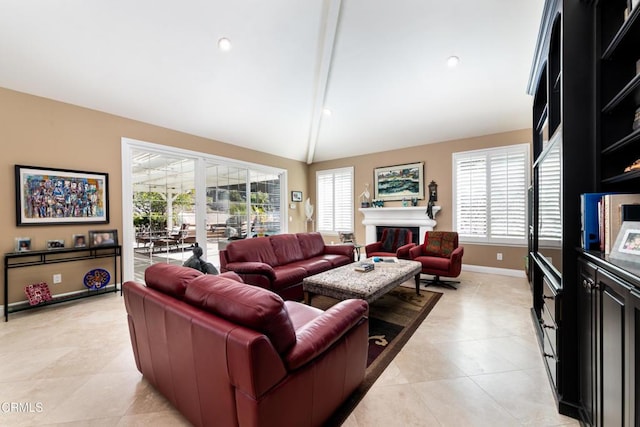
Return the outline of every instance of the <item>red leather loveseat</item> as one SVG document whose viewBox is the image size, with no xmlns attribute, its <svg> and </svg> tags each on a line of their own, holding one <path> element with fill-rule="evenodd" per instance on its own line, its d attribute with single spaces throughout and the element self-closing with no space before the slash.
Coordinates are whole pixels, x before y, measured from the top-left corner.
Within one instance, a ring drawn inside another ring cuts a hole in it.
<svg viewBox="0 0 640 427">
<path fill-rule="evenodd" d="M 232 271 L 238 274 L 245 282 L 271 290 L 285 299 L 299 301 L 303 300 L 302 280 L 306 277 L 315 274 L 353 262 L 353 245 L 326 245 L 320 233 L 312 232 L 310 233 L 284 234 L 233 241 L 219 252 L 221 271 Z"/>
<path fill-rule="evenodd" d="M 349 396 L 364 379 L 368 345 L 368 306 L 365 301 L 353 299 L 340 302 L 325 311 L 293 301 L 286 301 L 271 291 L 239 282 L 236 274 L 205 275 L 191 268 L 167 264 L 154 264 L 145 271 L 146 285 L 130 281 L 124 283 L 123 289 L 130 333 L 137 369 L 159 391 L 195 426 L 321 426 Z"/>
</svg>

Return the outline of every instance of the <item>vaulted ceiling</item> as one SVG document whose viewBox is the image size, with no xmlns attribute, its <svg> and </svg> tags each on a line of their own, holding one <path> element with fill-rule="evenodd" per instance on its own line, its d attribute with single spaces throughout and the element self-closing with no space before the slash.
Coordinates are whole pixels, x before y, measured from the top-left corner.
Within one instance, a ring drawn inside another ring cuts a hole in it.
<svg viewBox="0 0 640 427">
<path fill-rule="evenodd" d="M 544 0 L 194 0 L 120 0 L 98 1 L 76 0 L 0 0 L 0 86 L 73 104 L 308 163 L 531 127 L 531 98 L 525 92 Z M 220 38 L 230 39 L 231 49 L 223 52 L 217 45 Z M 450 55 L 461 58 L 457 68 L 446 65 Z"/>
</svg>

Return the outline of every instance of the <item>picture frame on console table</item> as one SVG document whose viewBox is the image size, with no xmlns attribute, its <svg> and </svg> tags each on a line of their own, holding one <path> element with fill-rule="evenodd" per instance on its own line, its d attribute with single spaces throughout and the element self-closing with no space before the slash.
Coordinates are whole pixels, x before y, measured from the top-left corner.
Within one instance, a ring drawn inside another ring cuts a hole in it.
<svg viewBox="0 0 640 427">
<path fill-rule="evenodd" d="M 376 168 L 374 171 L 374 199 L 384 201 L 405 200 L 409 200 L 413 198 L 424 199 L 424 162 L 413 163 Z"/>
<path fill-rule="evenodd" d="M 610 258 L 635 263 L 640 263 L 640 221 L 626 221 L 623 222 L 614 244 L 611 249 Z"/>
<path fill-rule="evenodd" d="M 89 230 L 89 246 L 93 248 L 97 247 L 101 247 L 114 246 L 118 244 L 117 230 Z"/>
<path fill-rule="evenodd" d="M 109 222 L 108 186 L 108 174 L 104 173 L 20 165 L 15 165 L 16 209 L 16 226 L 82 224 L 86 223 L 99 224 Z"/>
</svg>

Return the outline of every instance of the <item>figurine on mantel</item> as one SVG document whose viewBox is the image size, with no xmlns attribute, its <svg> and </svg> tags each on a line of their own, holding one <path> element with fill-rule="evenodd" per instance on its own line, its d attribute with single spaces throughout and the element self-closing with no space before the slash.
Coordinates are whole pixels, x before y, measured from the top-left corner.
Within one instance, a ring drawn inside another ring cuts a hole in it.
<svg viewBox="0 0 640 427">
<path fill-rule="evenodd" d="M 364 208 L 368 208 L 370 205 L 369 201 L 370 199 L 369 185 L 367 182 L 365 185 L 365 189 L 361 194 L 359 197 L 361 198 L 361 207 Z"/>
<path fill-rule="evenodd" d="M 434 219 L 433 210 L 434 203 L 433 200 L 429 200 L 426 213 L 429 219 Z"/>
<path fill-rule="evenodd" d="M 429 219 L 434 219 L 433 209 L 434 205 L 434 202 L 437 201 L 437 185 L 433 179 L 429 185 L 428 184 L 429 192 L 429 199 L 426 212 Z"/>
</svg>

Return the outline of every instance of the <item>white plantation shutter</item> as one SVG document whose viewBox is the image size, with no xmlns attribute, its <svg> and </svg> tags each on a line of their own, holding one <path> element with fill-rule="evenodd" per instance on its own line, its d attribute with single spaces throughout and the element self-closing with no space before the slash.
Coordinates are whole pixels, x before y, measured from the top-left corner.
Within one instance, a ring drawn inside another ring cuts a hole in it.
<svg viewBox="0 0 640 427">
<path fill-rule="evenodd" d="M 454 228 L 459 234 L 462 241 L 474 242 L 526 244 L 527 206 L 527 187 L 529 180 L 529 145 L 523 144 L 505 147 L 457 153 L 453 153 L 454 217 Z"/>
<path fill-rule="evenodd" d="M 549 243 L 553 242 L 560 243 L 562 235 L 561 206 L 561 157 L 560 148 L 561 144 L 556 143 L 547 153 L 543 162 L 538 163 L 538 197 L 539 201 L 538 206 L 539 211 L 538 218 L 539 222 L 538 227 L 538 233 L 539 243 Z"/>
<path fill-rule="evenodd" d="M 353 210 L 354 201 L 353 192 L 353 167 L 322 171 L 318 171 L 316 175 L 317 193 L 317 230 L 321 232 L 348 232 L 353 231 L 353 219 L 354 215 Z"/>
<path fill-rule="evenodd" d="M 487 212 L 486 208 L 487 202 L 486 167 L 486 156 L 482 154 L 478 155 L 462 156 L 455 162 L 456 214 L 456 218 L 457 230 L 460 236 L 470 236 L 485 237 L 487 232 Z"/>
</svg>

